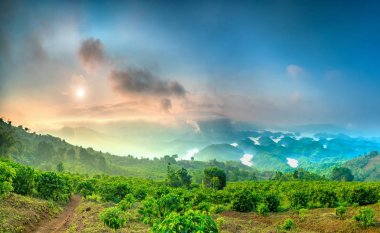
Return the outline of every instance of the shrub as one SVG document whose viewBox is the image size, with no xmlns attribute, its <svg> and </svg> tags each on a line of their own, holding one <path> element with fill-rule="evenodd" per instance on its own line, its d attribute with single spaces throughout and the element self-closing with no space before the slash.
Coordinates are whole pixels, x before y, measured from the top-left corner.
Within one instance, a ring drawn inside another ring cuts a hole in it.
<svg viewBox="0 0 380 233">
<path fill-rule="evenodd" d="M 79 183 L 77 187 L 77 192 L 81 193 L 85 198 L 90 195 L 92 195 L 95 191 L 96 187 L 95 189 L 96 180 L 94 179 L 87 179 L 89 180 L 85 180 Z"/>
<path fill-rule="evenodd" d="M 223 205 L 216 204 L 218 205 L 212 205 L 210 209 L 210 212 L 213 213 L 218 214 L 223 212 L 227 210 L 228 208 Z"/>
<path fill-rule="evenodd" d="M 363 207 L 365 208 L 361 208 L 354 217 L 354 221 L 355 219 L 359 224 L 365 228 L 369 227 L 370 226 L 374 225 L 375 218 L 373 209 L 368 207 Z"/>
<path fill-rule="evenodd" d="M 308 196 L 306 192 L 304 191 L 294 191 L 290 193 L 289 198 L 290 204 L 292 208 L 297 209 L 303 208 L 307 207 L 308 201 Z"/>
<path fill-rule="evenodd" d="M 379 195 L 378 190 L 376 187 L 372 187 L 364 185 L 359 185 L 361 186 L 355 186 L 345 190 L 343 190 L 343 197 L 347 202 L 352 203 L 357 203 L 360 205 L 374 204 L 375 203 L 379 200 Z"/>
<path fill-rule="evenodd" d="M 136 200 L 132 194 L 127 194 L 126 197 L 117 204 L 117 207 L 124 211 L 128 210 L 128 209 L 132 208 L 132 207 L 136 201 Z"/>
<path fill-rule="evenodd" d="M 269 193 L 265 195 L 263 199 L 263 203 L 265 203 L 271 212 L 275 212 L 277 211 L 280 204 L 280 198 L 277 194 L 273 193 Z"/>
<path fill-rule="evenodd" d="M 121 228 L 126 224 L 127 220 L 127 218 L 124 212 L 120 209 L 116 207 L 110 207 L 112 208 L 107 208 L 101 213 L 100 217 L 104 224 L 112 229 L 116 230 Z"/>
<path fill-rule="evenodd" d="M 260 203 L 257 208 L 257 212 L 261 215 L 265 216 L 266 215 L 269 213 L 269 209 L 267 205 L 263 203 Z"/>
<path fill-rule="evenodd" d="M 347 208 L 343 206 L 340 206 L 336 208 L 335 211 L 337 217 L 342 220 L 344 219 L 347 211 Z"/>
<path fill-rule="evenodd" d="M 86 200 L 94 202 L 100 203 L 102 199 L 101 196 L 100 196 L 96 194 L 91 194 L 93 195 L 87 195 L 85 198 Z"/>
<path fill-rule="evenodd" d="M 158 206 L 158 215 L 161 219 L 161 217 L 165 217 L 168 214 L 174 211 L 175 212 L 179 211 L 179 210 L 183 209 L 183 205 L 181 199 L 178 195 L 170 193 L 165 195 L 164 195 L 160 198 L 159 198 L 157 202 Z"/>
<path fill-rule="evenodd" d="M 257 204 L 259 199 L 257 194 L 256 193 L 252 193 L 250 190 L 246 190 L 244 189 L 237 192 L 233 195 L 232 204 L 232 209 L 241 212 L 247 212 L 251 211 L 255 208 Z"/>
<path fill-rule="evenodd" d="M 112 182 L 108 182 L 102 185 L 101 194 L 102 198 L 106 201 L 112 201 L 116 203 L 120 202 L 127 194 L 131 192 L 131 190 L 129 184 L 125 182 L 118 181 L 114 181 Z"/>
<path fill-rule="evenodd" d="M 140 201 L 144 200 L 145 199 L 147 195 L 147 191 L 146 188 L 138 188 L 134 190 L 133 193 L 134 197 Z"/>
<path fill-rule="evenodd" d="M 152 197 L 147 197 L 143 202 L 142 200 L 142 205 L 138 211 L 141 217 L 142 222 L 145 224 L 153 224 L 153 222 L 157 219 L 159 210 L 158 211 L 159 208 L 156 199 Z"/>
<path fill-rule="evenodd" d="M 158 222 L 154 224 L 152 228 L 152 232 L 156 233 L 179 232 L 200 232 L 215 233 L 219 232 L 218 227 L 216 223 L 209 214 L 202 213 L 199 211 L 190 210 L 182 214 L 174 212 L 170 213 L 162 222 Z"/>
<path fill-rule="evenodd" d="M 303 209 L 299 209 L 298 212 L 299 217 L 301 221 L 304 221 L 306 218 L 307 212 L 308 214 L 308 209 L 301 208 Z"/>
<path fill-rule="evenodd" d="M 16 173 L 15 169 L 8 165 L 7 163 L 3 162 L 0 161 L 0 195 L 3 195 L 8 193 L 12 191 L 13 189 L 12 183 L 14 176 L 15 178 Z"/>
<path fill-rule="evenodd" d="M 282 227 L 282 229 L 286 230 L 290 230 L 294 228 L 295 226 L 294 220 L 293 220 L 289 218 L 285 220 L 281 227 Z"/>
<path fill-rule="evenodd" d="M 56 201 L 62 201 L 67 202 L 71 194 L 72 188 L 68 178 L 61 175 L 59 175 L 53 172 L 43 172 L 38 175 L 37 184 L 36 188 L 40 196 L 45 199 Z"/>
<path fill-rule="evenodd" d="M 207 202 L 203 202 L 199 203 L 199 204 L 196 209 L 202 211 L 204 211 L 209 212 L 211 208 L 211 203 Z"/>
<path fill-rule="evenodd" d="M 336 193 L 334 191 L 326 189 L 318 189 L 313 191 L 315 192 L 312 194 L 312 198 L 313 202 L 318 202 L 323 206 L 328 208 L 336 206 L 336 204 L 338 200 Z"/>
<path fill-rule="evenodd" d="M 13 181 L 14 192 L 23 195 L 27 195 L 32 193 L 35 184 L 34 183 L 34 178 L 35 174 L 34 173 L 34 169 L 25 166 L 21 166 L 16 169 L 16 175 Z"/>
</svg>

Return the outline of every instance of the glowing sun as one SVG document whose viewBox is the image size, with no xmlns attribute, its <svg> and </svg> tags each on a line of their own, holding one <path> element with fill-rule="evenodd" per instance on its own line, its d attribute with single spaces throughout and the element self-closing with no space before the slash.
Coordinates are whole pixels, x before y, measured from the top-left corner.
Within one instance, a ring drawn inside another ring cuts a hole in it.
<svg viewBox="0 0 380 233">
<path fill-rule="evenodd" d="M 79 88 L 77 89 L 76 89 L 75 93 L 76 97 L 80 99 L 85 97 L 86 93 L 86 92 L 83 88 Z"/>
</svg>

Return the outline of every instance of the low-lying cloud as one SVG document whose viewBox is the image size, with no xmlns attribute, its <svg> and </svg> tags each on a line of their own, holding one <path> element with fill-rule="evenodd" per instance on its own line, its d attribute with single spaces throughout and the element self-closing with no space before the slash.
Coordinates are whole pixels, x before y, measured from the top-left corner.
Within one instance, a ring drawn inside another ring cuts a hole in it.
<svg viewBox="0 0 380 233">
<path fill-rule="evenodd" d="M 186 90 L 181 84 L 176 81 L 169 81 L 163 80 L 158 77 L 154 75 L 148 70 L 137 69 L 133 69 L 123 70 L 113 70 L 110 75 L 110 79 L 113 83 L 115 90 L 123 94 L 146 94 L 156 96 L 169 96 L 184 97 L 186 94 Z"/>
</svg>

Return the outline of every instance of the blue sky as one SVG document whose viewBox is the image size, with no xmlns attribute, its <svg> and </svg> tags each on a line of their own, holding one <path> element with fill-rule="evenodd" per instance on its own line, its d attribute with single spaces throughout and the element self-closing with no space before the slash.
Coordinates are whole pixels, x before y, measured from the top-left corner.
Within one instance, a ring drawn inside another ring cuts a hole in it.
<svg viewBox="0 0 380 233">
<path fill-rule="evenodd" d="M 52 1 L 27 2 L 17 1 L 2 2 L 2 9 L 7 9 L 0 22 L 2 59 L 1 70 L 1 91 L 0 112 L 4 115 L 42 127 L 51 127 L 59 121 L 61 126 L 71 121 L 141 119 L 162 122 L 185 122 L 208 118 L 228 118 L 232 120 L 281 126 L 288 125 L 329 123 L 351 128 L 375 132 L 379 130 L 380 104 L 378 97 L 380 66 L 379 46 L 380 36 L 380 3 L 376 1 L 355 2 L 343 1 L 284 1 L 156 1 L 71 1 L 64 3 Z M 89 50 L 90 55 L 97 53 L 102 55 L 85 61 L 79 51 L 85 41 L 91 42 L 99 51 Z M 44 109 L 40 115 L 24 110 L 27 105 Z M 70 96 L 78 92 L 79 87 L 86 94 L 80 99 Z M 47 126 L 41 125 L 44 117 L 56 120 Z M 175 83 L 186 91 L 184 95 L 172 88 Z M 147 85 L 134 90 L 131 85 L 141 84 L 141 78 Z"/>
</svg>

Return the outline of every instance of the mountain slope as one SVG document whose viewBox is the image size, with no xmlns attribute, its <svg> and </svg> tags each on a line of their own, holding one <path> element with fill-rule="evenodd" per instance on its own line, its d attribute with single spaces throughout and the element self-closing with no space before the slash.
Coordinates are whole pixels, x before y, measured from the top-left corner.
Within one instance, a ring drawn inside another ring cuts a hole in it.
<svg viewBox="0 0 380 233">
<path fill-rule="evenodd" d="M 348 168 L 352 171 L 354 176 L 355 176 L 355 180 L 373 181 L 377 181 L 380 180 L 380 155 L 377 151 L 373 151 L 367 155 L 364 155 L 348 161 L 347 162 L 343 164 L 343 166 Z"/>
</svg>

